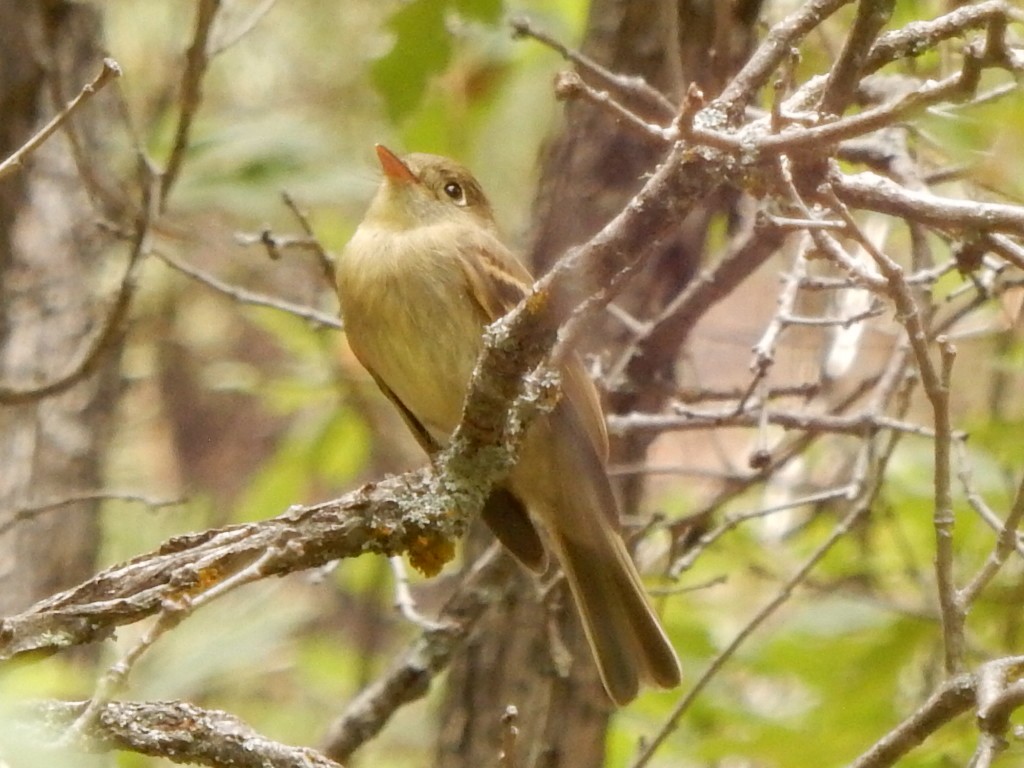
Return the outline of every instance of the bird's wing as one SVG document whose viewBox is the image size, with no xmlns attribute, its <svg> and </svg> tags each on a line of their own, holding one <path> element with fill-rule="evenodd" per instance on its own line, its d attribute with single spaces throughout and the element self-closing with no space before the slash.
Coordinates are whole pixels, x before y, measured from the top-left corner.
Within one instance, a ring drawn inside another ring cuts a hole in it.
<svg viewBox="0 0 1024 768">
<path fill-rule="evenodd" d="M 388 385 L 375 373 L 373 369 L 360 359 L 361 363 L 370 374 L 383 394 L 395 405 L 406 425 L 423 450 L 430 456 L 440 451 L 442 447 Z"/>
<path fill-rule="evenodd" d="M 528 294 L 533 282 L 532 276 L 516 257 L 493 235 L 487 232 L 487 236 L 474 241 L 469 252 L 460 255 L 460 265 L 469 284 L 472 296 L 489 322 L 496 320 L 508 312 Z M 560 370 L 563 392 L 601 461 L 606 463 L 608 455 L 608 439 L 606 426 L 597 392 L 580 359 L 575 353 L 567 357 Z"/>
</svg>

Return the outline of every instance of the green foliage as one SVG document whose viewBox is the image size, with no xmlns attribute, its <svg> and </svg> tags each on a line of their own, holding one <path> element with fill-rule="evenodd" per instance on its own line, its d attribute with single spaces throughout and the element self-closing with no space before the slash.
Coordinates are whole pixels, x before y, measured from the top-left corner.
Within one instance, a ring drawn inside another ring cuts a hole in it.
<svg viewBox="0 0 1024 768">
<path fill-rule="evenodd" d="M 390 120 L 396 122 L 410 113 L 419 103 L 430 77 L 444 71 L 451 57 L 451 43 L 446 27 L 448 3 L 431 0 L 417 0 L 403 5 L 392 17 L 388 25 L 396 38 L 391 51 L 376 62 L 371 71 L 372 80 L 379 93 L 383 96 Z"/>
<path fill-rule="evenodd" d="M 290 417 L 287 431 L 237 504 L 241 519 L 258 519 L 279 514 L 299 500 L 310 498 L 312 491 L 320 487 L 342 487 L 356 477 L 368 461 L 371 435 L 363 418 L 345 402 L 339 403 L 336 389 L 325 378 L 325 356 L 334 352 L 325 348 L 317 335 L 304 328 L 300 330 L 301 320 L 281 313 L 261 311 L 255 314 L 263 328 L 271 332 L 280 344 L 292 354 L 295 369 L 262 384 L 260 388 L 262 399 L 274 412 Z"/>
<path fill-rule="evenodd" d="M 374 86 L 383 98 L 389 119 L 396 123 L 408 116 L 420 104 L 431 78 L 442 74 L 450 63 L 453 53 L 451 28 L 462 20 L 470 19 L 487 24 L 497 23 L 502 11 L 502 0 L 415 0 L 405 3 L 391 16 L 387 25 L 393 36 L 393 44 L 389 52 L 377 60 L 370 71 Z"/>
</svg>

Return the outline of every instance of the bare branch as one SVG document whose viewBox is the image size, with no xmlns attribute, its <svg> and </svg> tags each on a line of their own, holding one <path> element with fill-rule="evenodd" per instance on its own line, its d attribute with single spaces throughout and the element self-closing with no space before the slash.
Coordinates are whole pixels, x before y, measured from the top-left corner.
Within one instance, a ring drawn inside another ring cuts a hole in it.
<svg viewBox="0 0 1024 768">
<path fill-rule="evenodd" d="M 161 612 L 168 600 L 173 603 L 196 591 L 210 592 L 213 586 L 243 571 L 272 550 L 278 555 L 262 569 L 264 575 L 277 575 L 321 566 L 333 560 L 374 552 L 389 555 L 408 553 L 422 568 L 437 567 L 452 555 L 451 540 L 461 533 L 464 523 L 435 504 L 433 482 L 429 472 L 421 470 L 365 487 L 335 501 L 293 509 L 275 518 L 177 537 L 165 543 L 160 549 L 103 571 L 81 585 L 48 598 L 20 614 L 0 620 L 0 660 L 34 649 L 67 647 L 106 638 L 118 627 Z"/>
<path fill-rule="evenodd" d="M 983 666 L 978 675 L 978 685 L 977 689 L 978 707 L 977 719 L 980 731 L 979 744 L 971 763 L 973 768 L 990 768 L 996 757 L 1008 748 L 1005 735 L 1010 725 L 1010 716 L 1024 704 L 1024 683 L 1020 674 L 1022 659 L 1017 657 L 997 661 Z"/>
<path fill-rule="evenodd" d="M 768 82 L 773 72 L 790 57 L 792 50 L 799 45 L 800 41 L 830 16 L 851 0 L 813 0 L 803 4 L 787 18 L 773 27 L 743 68 L 725 88 L 716 103 L 723 109 L 729 124 L 737 121 L 757 94 Z"/>
<path fill-rule="evenodd" d="M 932 50 L 943 41 L 953 38 L 963 36 L 966 32 L 988 26 L 994 19 L 1014 18 L 1018 21 L 1024 20 L 1019 8 L 1002 0 L 991 0 L 987 2 L 960 6 L 935 20 L 910 22 L 901 29 L 881 35 L 872 47 L 865 66 L 865 74 L 875 71 L 885 65 L 900 59 L 916 57 Z"/>
<path fill-rule="evenodd" d="M 239 768 L 341 768 L 338 764 L 311 748 L 290 746 L 275 742 L 256 732 L 236 717 L 223 711 L 206 709 L 182 701 L 147 702 L 109 701 L 98 708 L 96 717 L 89 727 L 65 745 L 88 752 L 121 749 L 178 762 L 219 768 L 230 765 Z M 25 728 L 39 734 L 36 743 L 54 744 L 59 741 L 70 723 L 79 718 L 87 703 L 51 702 L 36 704 L 35 718 Z"/>
<path fill-rule="evenodd" d="M 757 628 L 782 606 L 821 560 L 839 540 L 846 536 L 867 511 L 867 505 L 858 501 L 835 527 L 828 537 L 780 588 L 774 597 L 759 610 L 715 657 L 691 688 L 675 707 L 662 727 L 644 748 L 637 759 L 631 764 L 632 768 L 642 768 L 649 763 L 658 748 L 678 726 L 680 720 L 711 680 Z"/>
<path fill-rule="evenodd" d="M 69 495 L 56 499 L 38 502 L 33 502 L 10 511 L 10 517 L 0 524 L 0 536 L 23 520 L 31 519 L 47 512 L 58 510 L 64 507 L 77 505 L 82 502 L 115 500 L 141 504 L 151 509 L 156 509 L 183 504 L 185 499 L 181 498 L 173 499 L 159 499 L 151 498 L 143 494 L 108 491 L 94 491 Z"/>
<path fill-rule="evenodd" d="M 928 192 L 911 190 L 876 174 L 867 172 L 849 175 L 834 173 L 829 182 L 837 197 L 848 205 L 918 222 L 940 230 L 967 231 L 977 230 L 1024 235 L 1024 207 L 1004 204 L 941 197 Z"/>
<path fill-rule="evenodd" d="M 1011 554 L 1020 547 L 1018 530 L 1024 517 L 1024 478 L 1019 485 L 1009 514 L 999 532 L 996 546 L 982 567 L 975 576 L 959 593 L 958 598 L 961 604 L 965 609 L 969 607 L 980 593 L 997 574 Z"/>
<path fill-rule="evenodd" d="M 556 79 L 555 94 L 560 99 L 568 100 L 582 97 L 609 113 L 613 119 L 620 120 L 634 129 L 637 134 L 645 140 L 663 146 L 670 144 L 674 138 L 674 132 L 655 123 L 649 122 L 624 106 L 607 91 L 590 87 L 576 72 L 561 72 Z"/>
<path fill-rule="evenodd" d="M 228 284 L 211 274 L 186 263 L 162 250 L 154 250 L 154 255 L 174 269 L 218 292 L 242 304 L 266 307 L 292 314 L 320 327 L 338 330 L 344 329 L 342 322 L 336 317 L 312 308 L 255 292 L 245 288 Z"/>
<path fill-rule="evenodd" d="M 1006 525 L 987 504 L 984 499 L 974 487 L 971 468 L 969 464 L 964 439 L 956 439 L 954 445 L 960 468 L 958 472 L 958 477 L 963 487 L 965 497 L 967 502 L 980 518 L 994 531 L 1002 538 L 1002 532 L 1006 530 Z M 1024 558 L 1024 545 L 1018 537 L 1014 537 L 1014 549 L 1020 557 Z"/>
<path fill-rule="evenodd" d="M 895 4 L 895 0 L 864 0 L 858 4 L 855 20 L 839 57 L 829 72 L 820 104 L 820 111 L 825 114 L 841 114 L 855 97 L 857 86 L 862 76 L 866 58 L 879 33 L 891 17 Z"/>
<path fill-rule="evenodd" d="M 539 29 L 524 15 L 510 19 L 514 37 L 529 37 L 547 46 L 578 66 L 580 71 L 604 87 L 643 106 L 658 119 L 671 120 L 676 114 L 676 107 L 671 101 L 641 78 L 626 76 L 612 72 L 578 51 L 570 49 L 545 32 Z"/>
<path fill-rule="evenodd" d="M 426 629 L 402 652 L 396 656 L 389 670 L 363 690 L 349 705 L 344 713 L 331 724 L 325 741 L 324 752 L 340 762 L 346 762 L 357 749 L 375 736 L 399 708 L 426 695 L 433 679 L 448 666 L 454 655 L 507 582 L 512 571 L 519 566 L 495 544 L 475 563 L 442 609 L 434 626 Z"/>
<path fill-rule="evenodd" d="M 225 578 L 208 585 L 200 585 L 198 590 L 178 594 L 163 600 L 157 620 L 137 642 L 100 677 L 91 700 L 61 739 L 66 742 L 73 742 L 94 728 L 103 707 L 117 693 L 123 689 L 132 670 L 145 653 L 163 636 L 172 630 L 201 606 L 238 587 L 269 576 L 280 550 L 272 547 L 261 554 L 257 560 Z"/>
<path fill-rule="evenodd" d="M 51 136 L 79 109 L 110 82 L 121 76 L 122 72 L 117 62 L 111 58 L 105 58 L 100 73 L 89 83 L 85 85 L 77 95 L 44 126 L 8 158 L 0 162 L 0 180 L 22 166 L 26 158 Z"/>
<path fill-rule="evenodd" d="M 716 410 L 697 410 L 680 407 L 674 408 L 674 413 L 661 414 L 634 413 L 608 416 L 609 430 L 617 435 L 633 431 L 649 431 L 662 432 L 703 430 L 730 427 L 747 428 L 759 426 L 763 410 L 759 407 L 740 410 L 734 405 Z M 769 424 L 788 430 L 798 430 L 814 433 L 841 434 L 862 437 L 884 430 L 930 438 L 936 436 L 933 429 L 883 415 L 871 410 L 846 416 L 802 411 L 788 411 L 772 408 L 765 418 Z"/>
<path fill-rule="evenodd" d="M 211 40 L 209 47 L 209 57 L 214 58 L 243 40 L 262 20 L 276 4 L 277 0 L 263 0 L 256 7 L 252 9 L 246 18 L 233 29 L 229 31 L 222 31 L 216 38 Z"/>
<path fill-rule="evenodd" d="M 163 210 L 170 192 L 178 177 L 190 142 L 192 125 L 202 100 L 202 85 L 211 57 L 210 37 L 214 21 L 220 7 L 220 0 L 197 0 L 197 8 L 195 26 L 191 44 L 186 55 L 186 65 L 183 71 L 179 94 L 179 114 L 171 151 L 165 165 L 160 191 L 161 205 L 159 209 Z"/>
<path fill-rule="evenodd" d="M 949 679 L 918 709 L 897 727 L 875 743 L 870 749 L 851 763 L 848 768 L 887 768 L 920 744 L 930 735 L 974 705 L 976 700 L 976 682 L 973 676 L 964 674 Z"/>
<path fill-rule="evenodd" d="M 336 283 L 335 268 L 333 260 L 316 237 L 307 215 L 298 205 L 291 195 L 286 192 L 282 192 L 282 200 L 296 218 L 306 236 L 311 243 L 325 278 L 329 286 L 334 289 Z"/>
</svg>

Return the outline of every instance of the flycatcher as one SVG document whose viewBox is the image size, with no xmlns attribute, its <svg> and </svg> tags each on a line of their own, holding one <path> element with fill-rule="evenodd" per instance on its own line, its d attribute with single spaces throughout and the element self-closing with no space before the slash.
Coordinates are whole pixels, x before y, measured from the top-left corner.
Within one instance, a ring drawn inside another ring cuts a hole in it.
<svg viewBox="0 0 1024 768">
<path fill-rule="evenodd" d="M 375 147 L 385 178 L 337 265 L 338 289 L 347 337 L 354 354 L 397 408 L 422 447 L 430 454 L 444 447 L 459 423 L 470 377 L 482 346 L 483 328 L 515 306 L 529 291 L 533 278 L 500 239 L 488 200 L 474 176 L 455 161 L 425 153 L 399 157 L 381 145 Z M 563 396 L 550 414 L 538 418 L 527 428 L 517 465 L 487 501 L 482 516 L 498 538 L 524 565 L 537 572 L 546 567 L 545 539 L 565 572 L 602 680 L 611 699 L 621 705 L 635 698 L 642 680 L 668 689 L 680 683 L 679 661 L 647 599 L 644 587 L 620 536 L 617 506 L 605 470 L 608 448 L 606 428 L 597 393 L 578 358 L 572 357 L 560 369 Z"/>
</svg>

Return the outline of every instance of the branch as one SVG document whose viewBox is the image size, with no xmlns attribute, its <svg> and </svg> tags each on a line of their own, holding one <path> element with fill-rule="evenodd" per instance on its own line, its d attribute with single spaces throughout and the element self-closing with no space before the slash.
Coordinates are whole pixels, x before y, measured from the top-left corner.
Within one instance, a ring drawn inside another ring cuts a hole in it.
<svg viewBox="0 0 1024 768">
<path fill-rule="evenodd" d="M 987 26 L 995 20 L 1012 19 L 1024 21 L 1021 10 L 1003 0 L 991 0 L 971 5 L 961 6 L 938 18 L 928 21 L 917 21 L 909 23 L 900 29 L 881 35 L 872 47 L 864 68 L 865 74 L 876 71 L 887 64 L 900 59 L 916 57 L 930 51 L 943 41 L 960 36 L 971 30 Z"/>
<path fill-rule="evenodd" d="M 203 593 L 259 560 L 265 552 L 273 550 L 279 553 L 264 576 L 279 575 L 321 566 L 331 561 L 373 552 L 389 555 L 407 553 L 420 565 L 437 567 L 450 554 L 450 541 L 462 528 L 462 521 L 452 518 L 432 500 L 432 476 L 423 469 L 370 485 L 333 501 L 307 507 L 296 507 L 276 518 L 185 535 L 168 540 L 158 550 L 108 568 L 82 584 L 41 601 L 23 613 L 0 620 L 0 661 L 31 650 L 66 647 L 106 639 L 119 627 L 159 613 L 166 602 Z"/>
<path fill-rule="evenodd" d="M 195 28 L 191 44 L 186 55 L 186 64 L 181 80 L 179 98 L 179 115 L 172 147 L 163 172 L 160 193 L 161 211 L 166 204 L 167 197 L 179 174 L 190 142 L 191 131 L 194 119 L 202 100 L 202 85 L 211 57 L 210 37 L 213 24 L 220 7 L 220 0 L 198 0 Z"/>
<path fill-rule="evenodd" d="M 726 87 L 716 102 L 730 124 L 738 121 L 759 90 L 767 84 L 773 72 L 788 59 L 799 42 L 831 15 L 852 0 L 813 0 L 804 4 L 788 17 L 773 27 L 747 63 Z"/>
<path fill-rule="evenodd" d="M 343 324 L 338 318 L 310 307 L 297 304 L 226 283 L 215 276 L 197 268 L 161 250 L 155 250 L 153 254 L 170 267 L 222 294 L 242 304 L 267 307 L 295 315 L 319 327 L 343 330 Z"/>
<path fill-rule="evenodd" d="M 857 88 L 865 67 L 867 55 L 881 30 L 891 17 L 896 0 L 863 0 L 858 4 L 856 18 L 839 57 L 829 73 L 820 104 L 820 111 L 825 114 L 841 114 L 855 97 Z"/>
<path fill-rule="evenodd" d="M 682 717 L 711 680 L 753 632 L 771 616 L 786 602 L 796 589 L 839 540 L 846 536 L 856 523 L 867 513 L 869 506 L 859 499 L 835 527 L 828 537 L 801 565 L 783 585 L 772 599 L 759 610 L 715 657 L 691 688 L 673 710 L 662 727 L 644 748 L 636 761 L 631 764 L 631 768 L 642 768 L 648 764 L 659 747 L 677 727 Z"/>
<path fill-rule="evenodd" d="M 335 263 L 317 238 L 307 215 L 298 205 L 292 196 L 286 192 L 282 192 L 282 200 L 298 221 L 313 249 L 325 279 L 333 291 L 336 284 Z"/>
<path fill-rule="evenodd" d="M 608 423 L 610 432 L 620 435 L 636 431 L 662 432 L 702 430 L 726 427 L 747 428 L 759 426 L 762 419 L 785 430 L 794 430 L 865 437 L 881 431 L 894 431 L 933 439 L 936 433 L 930 428 L 886 416 L 871 410 L 849 415 L 842 415 L 773 409 L 763 418 L 763 407 L 738 411 L 733 405 L 716 411 L 702 411 L 678 408 L 675 413 L 666 414 L 652 413 L 633 413 L 608 416 Z"/>
<path fill-rule="evenodd" d="M 529 37 L 547 46 L 558 53 L 564 58 L 576 64 L 580 71 L 608 89 L 644 106 L 647 112 L 666 121 L 671 120 L 676 114 L 677 110 L 674 104 L 663 94 L 639 77 L 631 77 L 612 72 L 580 52 L 570 49 L 550 35 L 534 26 L 528 17 L 522 16 L 511 18 L 510 23 L 515 38 Z"/>
<path fill-rule="evenodd" d="M 355 751 L 378 734 L 398 709 L 425 696 L 433 679 L 447 667 L 486 610 L 504 589 L 512 573 L 518 566 L 513 559 L 495 545 L 478 560 L 442 609 L 434 627 L 425 631 L 394 659 L 388 671 L 364 689 L 349 705 L 344 713 L 330 725 L 323 752 L 340 762 L 347 762 Z"/>
<path fill-rule="evenodd" d="M 11 516 L 0 524 L 0 537 L 23 520 L 33 518 L 45 513 L 85 502 L 114 500 L 140 504 L 152 510 L 184 504 L 185 499 L 158 499 L 148 497 L 142 494 L 107 491 L 90 491 L 92 492 L 74 493 L 60 498 L 28 504 L 4 512 Z"/>
<path fill-rule="evenodd" d="M 964 610 L 971 605 L 979 594 L 997 574 L 1011 554 L 1019 548 L 1018 530 L 1024 518 L 1024 478 L 1018 485 L 1013 503 L 1004 523 L 999 531 L 996 545 L 983 566 L 972 580 L 960 592 L 958 599 Z"/>
<path fill-rule="evenodd" d="M 247 17 L 232 30 L 222 30 L 216 39 L 211 40 L 209 51 L 209 58 L 217 56 L 237 44 L 255 29 L 255 28 L 276 4 L 277 0 L 260 0 L 259 5 L 252 9 Z"/>
<path fill-rule="evenodd" d="M 914 221 L 945 231 L 960 231 L 983 230 L 1024 235 L 1024 207 L 1004 204 L 947 198 L 923 191 L 912 190 L 874 173 L 866 172 L 852 175 L 833 173 L 829 182 L 836 195 L 844 204 Z"/>
<path fill-rule="evenodd" d="M 850 764 L 848 768 L 887 768 L 920 744 L 930 735 L 947 723 L 973 706 L 976 701 L 976 681 L 973 675 L 959 675 L 948 680 L 916 711 Z"/>
<path fill-rule="evenodd" d="M 53 134 L 78 110 L 91 98 L 110 82 L 121 76 L 122 70 L 113 58 L 105 58 L 100 72 L 90 83 L 86 84 L 74 98 L 44 126 L 23 145 L 4 161 L 0 163 L 0 179 L 24 165 L 25 159 L 48 139 Z"/>
<path fill-rule="evenodd" d="M 273 741 L 258 733 L 238 718 L 223 711 L 206 709 L 182 701 L 144 702 L 110 701 L 98 709 L 97 716 L 88 729 L 62 745 L 89 751 L 125 750 L 170 760 L 178 763 L 203 765 L 218 768 L 229 765 L 238 768 L 341 768 L 338 764 L 311 748 L 290 746 Z M 77 703 L 50 701 L 35 705 L 32 720 L 22 727 L 39 733 L 33 744 L 59 744 L 72 724 L 86 707 L 86 702 Z"/>
<path fill-rule="evenodd" d="M 560 72 L 555 81 L 555 94 L 559 100 L 569 100 L 583 96 L 593 104 L 609 113 L 613 120 L 622 121 L 629 127 L 635 129 L 634 133 L 645 140 L 662 147 L 670 145 L 675 137 L 674 131 L 653 122 L 649 122 L 617 101 L 609 91 L 597 89 L 589 85 L 575 72 Z"/>
<path fill-rule="evenodd" d="M 896 307 L 898 319 L 905 328 L 907 339 L 915 357 L 923 388 L 932 408 L 935 433 L 934 448 L 934 498 L 933 521 L 936 538 L 935 570 L 943 625 L 946 672 L 951 675 L 962 671 L 965 652 L 964 622 L 965 616 L 964 606 L 959 601 L 953 575 L 953 531 L 955 522 L 951 490 L 951 470 L 952 430 L 950 420 L 950 381 L 956 349 L 945 337 L 938 337 L 942 365 L 937 369 L 929 354 L 927 332 L 921 311 L 903 277 L 903 268 L 873 243 L 861 230 L 846 206 L 833 196 L 833 208 L 847 224 L 849 231 L 871 257 L 887 282 L 887 291 Z"/>
</svg>

